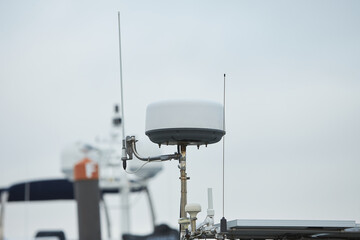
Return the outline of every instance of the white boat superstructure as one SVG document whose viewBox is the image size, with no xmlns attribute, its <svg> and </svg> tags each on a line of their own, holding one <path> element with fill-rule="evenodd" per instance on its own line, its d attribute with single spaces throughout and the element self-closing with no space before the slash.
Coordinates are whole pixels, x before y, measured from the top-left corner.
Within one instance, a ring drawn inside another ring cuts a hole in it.
<svg viewBox="0 0 360 240">
<path fill-rule="evenodd" d="M 22 182 L 0 189 L 1 202 L 0 209 L 0 240 L 4 240 L 6 232 L 4 228 L 4 217 L 7 203 L 16 202 L 31 202 L 61 200 L 75 200 L 74 186 L 74 167 L 77 163 L 85 158 L 90 159 L 99 166 L 99 174 L 100 204 L 105 217 L 105 225 L 107 239 L 114 239 L 112 232 L 112 222 L 108 205 L 104 196 L 108 194 L 119 194 L 120 226 L 117 226 L 121 233 L 120 240 L 125 234 L 131 237 L 131 234 L 137 233 L 136 229 L 130 225 L 131 205 L 129 200 L 132 193 L 143 192 L 146 196 L 147 203 L 150 215 L 149 224 L 154 233 L 157 228 L 157 219 L 151 194 L 148 186 L 150 181 L 161 172 L 163 168 L 162 163 L 158 163 L 142 166 L 144 164 L 137 160 L 133 160 L 129 166 L 129 172 L 134 172 L 134 174 L 128 174 L 121 170 L 121 142 L 122 137 L 120 129 L 122 121 L 119 111 L 119 107 L 116 104 L 112 123 L 112 127 L 109 137 L 97 140 L 93 143 L 77 142 L 70 145 L 64 148 L 61 154 L 61 170 L 66 178 L 60 178 L 37 180 Z M 40 236 L 48 237 L 52 234 L 58 235 L 60 232 L 52 232 L 41 230 Z M 160 152 L 156 148 L 148 152 L 156 153 Z M 173 230 L 166 228 L 166 230 L 171 232 Z M 148 146 L 143 145 L 144 149 Z M 158 229 L 157 232 L 162 231 Z"/>
</svg>

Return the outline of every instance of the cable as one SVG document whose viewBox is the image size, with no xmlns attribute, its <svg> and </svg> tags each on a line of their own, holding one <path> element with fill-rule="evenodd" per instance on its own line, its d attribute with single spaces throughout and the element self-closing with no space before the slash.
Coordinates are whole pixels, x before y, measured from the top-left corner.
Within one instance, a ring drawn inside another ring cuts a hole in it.
<svg viewBox="0 0 360 240">
<path fill-rule="evenodd" d="M 135 174 L 142 169 L 145 165 L 149 163 L 151 161 L 146 161 L 146 162 L 139 167 L 139 168 L 134 171 L 129 171 L 125 169 L 125 172 L 129 174 Z"/>
<path fill-rule="evenodd" d="M 151 162 L 161 162 L 161 160 L 155 161 L 151 161 L 149 160 L 147 161 L 134 171 L 131 171 L 125 170 L 126 173 L 131 174 L 135 174 L 139 171 L 146 165 Z"/>
</svg>

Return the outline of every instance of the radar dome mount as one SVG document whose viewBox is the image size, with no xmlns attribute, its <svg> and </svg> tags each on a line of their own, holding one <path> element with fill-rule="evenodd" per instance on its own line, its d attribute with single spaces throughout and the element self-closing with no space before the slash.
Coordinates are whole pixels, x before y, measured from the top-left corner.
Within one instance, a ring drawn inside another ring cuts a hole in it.
<svg viewBox="0 0 360 240">
<path fill-rule="evenodd" d="M 190 178 L 186 174 L 186 149 L 188 145 L 205 145 L 219 142 L 225 134 L 224 123 L 224 108 L 222 104 L 206 101 L 173 100 L 154 103 L 148 106 L 146 114 L 146 130 L 145 134 L 149 137 L 151 141 L 161 146 L 162 144 L 171 145 L 177 145 L 177 151 L 173 154 L 162 155 L 153 157 L 141 157 L 136 150 L 136 140 L 135 136 L 127 136 L 123 143 L 123 153 L 122 157 L 124 170 L 126 167 L 126 161 L 132 159 L 134 154 L 140 160 L 149 162 L 154 161 L 163 161 L 175 159 L 179 161 L 181 188 L 180 211 L 180 226 L 181 236 L 185 236 L 188 222 L 186 219 L 186 212 L 185 208 L 187 203 L 187 182 Z M 196 218 L 192 217 L 192 229 L 196 229 L 195 222 Z M 194 210 L 199 211 L 196 205 Z M 189 205 L 190 211 L 192 205 Z"/>
</svg>

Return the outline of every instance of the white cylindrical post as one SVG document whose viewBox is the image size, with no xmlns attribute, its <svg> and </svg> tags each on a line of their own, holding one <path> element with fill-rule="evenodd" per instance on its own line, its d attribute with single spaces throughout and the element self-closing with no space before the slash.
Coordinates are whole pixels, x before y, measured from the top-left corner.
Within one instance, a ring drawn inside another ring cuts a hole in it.
<svg viewBox="0 0 360 240">
<path fill-rule="evenodd" d="M 208 209 L 213 209 L 213 201 L 212 188 L 208 188 Z"/>
<path fill-rule="evenodd" d="M 130 232 L 130 206 L 129 202 L 130 188 L 129 184 L 130 184 L 125 172 L 122 172 L 120 178 L 120 204 L 121 208 L 120 211 L 121 217 L 120 215 L 121 223 L 121 234 L 129 234 Z M 120 236 L 120 239 L 122 239 L 122 236 Z"/>
<path fill-rule="evenodd" d="M 8 193 L 9 192 L 5 191 L 1 193 L 0 199 L 1 203 L 0 210 L 0 240 L 4 240 L 4 221 L 5 207 L 8 197 Z"/>
</svg>

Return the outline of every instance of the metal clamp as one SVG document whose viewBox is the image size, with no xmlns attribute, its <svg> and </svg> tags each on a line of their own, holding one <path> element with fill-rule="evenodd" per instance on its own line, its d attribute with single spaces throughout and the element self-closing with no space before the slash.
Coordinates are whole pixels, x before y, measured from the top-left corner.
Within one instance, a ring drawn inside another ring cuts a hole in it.
<svg viewBox="0 0 360 240">
<path fill-rule="evenodd" d="M 124 139 L 123 142 L 123 149 L 122 158 L 121 158 L 124 164 L 124 170 L 126 167 L 126 161 L 129 160 L 133 159 L 133 155 L 140 160 L 149 162 L 152 161 L 165 161 L 174 159 L 175 160 L 180 159 L 181 155 L 180 153 L 169 154 L 156 156 L 152 157 L 141 157 L 137 151 L 136 147 L 136 143 L 137 141 L 135 137 L 136 136 L 127 136 L 125 141 Z"/>
</svg>

